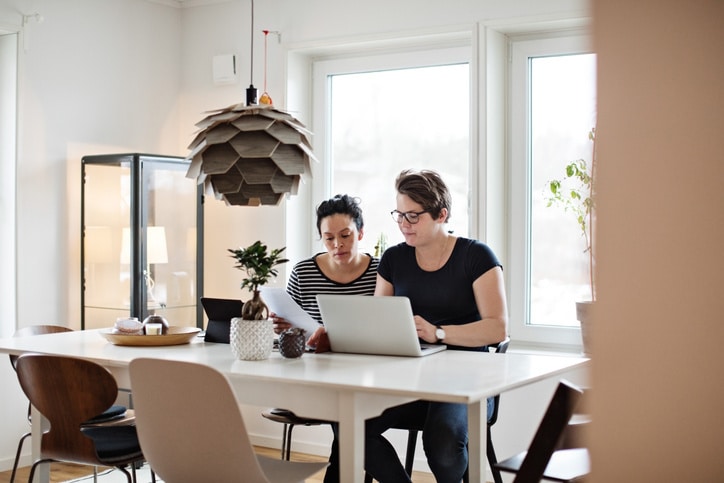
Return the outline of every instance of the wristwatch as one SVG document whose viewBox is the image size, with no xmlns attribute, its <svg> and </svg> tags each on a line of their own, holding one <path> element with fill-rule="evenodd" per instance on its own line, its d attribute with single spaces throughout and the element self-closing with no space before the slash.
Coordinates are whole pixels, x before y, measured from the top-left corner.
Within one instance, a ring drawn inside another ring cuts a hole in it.
<svg viewBox="0 0 724 483">
<path fill-rule="evenodd" d="M 438 343 L 443 342 L 445 338 L 446 335 L 444 329 L 439 325 L 436 326 L 435 334 Z"/>
</svg>

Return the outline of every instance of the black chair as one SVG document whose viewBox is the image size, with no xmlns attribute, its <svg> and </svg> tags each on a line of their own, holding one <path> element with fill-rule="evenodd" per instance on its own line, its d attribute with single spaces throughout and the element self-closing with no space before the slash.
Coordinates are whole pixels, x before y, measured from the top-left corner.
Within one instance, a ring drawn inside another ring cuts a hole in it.
<svg viewBox="0 0 724 483">
<path fill-rule="evenodd" d="M 289 410 L 278 408 L 271 408 L 262 412 L 262 416 L 269 420 L 283 424 L 283 435 L 281 453 L 281 458 L 288 461 L 290 460 L 291 450 L 292 431 L 294 427 L 298 425 L 309 426 L 315 426 L 334 423 L 331 421 L 311 418 L 299 417 L 293 412 Z"/>
<path fill-rule="evenodd" d="M 34 325 L 19 329 L 14 333 L 14 337 L 22 337 L 63 332 L 71 332 L 73 329 L 63 326 L 53 325 Z M 92 423 L 98 423 L 115 420 L 126 416 L 127 411 L 125 406 L 113 405 L 102 414 L 93 418 Z M 31 430 L 22 435 L 19 441 L 9 482 L 14 482 L 23 446 L 26 439 L 32 435 Z M 17 360 L 19 356 L 15 355 L 9 355 L 10 363 L 15 371 Z M 32 425 L 31 410 L 31 406 L 29 402 L 27 413 L 27 418 L 28 424 Z"/>
<path fill-rule="evenodd" d="M 494 396 L 493 412 L 487 423 L 486 439 L 487 457 L 495 483 L 502 483 L 502 479 L 499 471 L 495 466 L 497 459 L 491 436 L 491 428 L 497 421 L 498 416 L 500 395 Z M 415 451 L 419 432 L 424 429 L 421 427 L 395 427 L 394 429 L 408 430 L 408 436 L 405 460 L 405 469 L 408 475 L 412 476 Z M 507 338 L 499 343 L 488 345 L 488 352 L 493 348 L 495 353 L 500 354 L 506 353 L 511 339 Z M 467 468 L 462 480 L 466 483 L 469 483 L 469 474 Z M 365 474 L 365 483 L 371 483 L 373 479 L 370 474 Z"/>
<path fill-rule="evenodd" d="M 33 479 L 37 466 L 44 462 L 63 461 L 96 466 L 115 466 L 125 473 L 129 483 L 135 482 L 135 464 L 144 460 L 134 425 L 117 423 L 89 424 L 89 420 L 111 407 L 117 396 L 118 388 L 114 378 L 108 370 L 90 361 L 75 358 L 37 354 L 24 354 L 16 360 L 16 370 L 21 387 L 33 406 L 49 420 L 49 429 L 42 434 L 39 459 L 33 462 L 30 472 L 29 481 Z M 130 464 L 132 475 L 124 468 Z"/>
<path fill-rule="evenodd" d="M 582 445 L 582 440 L 565 435 L 567 431 L 579 431 L 585 422 L 571 424 L 571 419 L 583 393 L 581 389 L 566 381 L 561 380 L 527 451 L 522 452 L 497 464 L 497 469 L 517 474 L 513 482 L 524 483 L 540 482 L 542 479 L 560 482 L 581 482 L 590 471 L 590 461 L 588 450 L 584 448 L 558 449 L 564 447 Z"/>
</svg>

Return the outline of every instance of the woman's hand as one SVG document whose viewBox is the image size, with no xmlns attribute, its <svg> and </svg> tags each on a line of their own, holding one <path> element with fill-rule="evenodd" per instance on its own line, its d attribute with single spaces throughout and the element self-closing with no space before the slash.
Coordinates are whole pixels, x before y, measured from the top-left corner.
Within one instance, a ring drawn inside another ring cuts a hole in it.
<svg viewBox="0 0 724 483">
<path fill-rule="evenodd" d="M 308 346 L 315 349 L 315 353 L 327 352 L 331 349 L 328 337 L 325 328 L 321 325 L 308 340 L 307 343 Z"/>
<path fill-rule="evenodd" d="M 273 330 L 277 335 L 292 327 L 292 324 L 285 319 L 277 316 L 275 313 L 270 313 L 269 315 L 273 322 Z"/>
<path fill-rule="evenodd" d="M 437 338 L 435 333 L 437 327 L 429 322 L 421 316 L 415 315 L 414 318 L 418 337 L 426 342 L 431 343 L 437 343 Z"/>
</svg>

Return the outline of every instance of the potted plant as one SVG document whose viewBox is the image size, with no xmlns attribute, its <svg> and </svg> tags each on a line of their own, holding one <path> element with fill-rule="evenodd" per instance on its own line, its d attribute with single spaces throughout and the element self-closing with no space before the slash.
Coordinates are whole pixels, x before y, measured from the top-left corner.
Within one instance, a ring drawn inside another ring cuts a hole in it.
<svg viewBox="0 0 724 483">
<path fill-rule="evenodd" d="M 584 159 L 576 159 L 565 166 L 565 174 L 562 178 L 549 181 L 546 187 L 547 206 L 558 206 L 573 214 L 585 241 L 585 251 L 588 257 L 590 300 L 577 302 L 577 317 L 581 325 L 584 350 L 588 355 L 590 351 L 589 337 L 590 331 L 590 309 L 596 299 L 595 266 L 595 245 L 594 230 L 595 218 L 594 185 L 596 161 L 595 126 L 589 133 L 589 139 L 592 143 L 592 154 L 590 166 Z"/>
<path fill-rule="evenodd" d="M 242 317 L 249 320 L 258 320 L 265 319 L 268 309 L 260 297 L 259 287 L 265 285 L 273 277 L 277 276 L 278 272 L 274 267 L 289 261 L 280 257 L 285 248 L 274 249 L 269 252 L 267 246 L 258 241 L 246 248 L 228 249 L 236 261 L 235 268 L 246 272 L 247 277 L 242 280 L 241 289 L 247 288 L 252 291 L 252 299 L 243 304 Z"/>
<path fill-rule="evenodd" d="M 278 272 L 274 267 L 288 261 L 280 255 L 286 248 L 269 250 L 265 244 L 258 241 L 246 248 L 228 249 L 236 261 L 235 267 L 245 272 L 247 277 L 242 280 L 241 288 L 251 289 L 252 298 L 243 304 L 241 317 L 232 319 L 230 338 L 232 350 L 238 358 L 246 360 L 256 360 L 268 358 L 273 344 L 273 330 L 271 321 L 268 317 L 268 308 L 261 298 L 259 288 L 267 283 L 271 278 L 276 276 Z"/>
</svg>

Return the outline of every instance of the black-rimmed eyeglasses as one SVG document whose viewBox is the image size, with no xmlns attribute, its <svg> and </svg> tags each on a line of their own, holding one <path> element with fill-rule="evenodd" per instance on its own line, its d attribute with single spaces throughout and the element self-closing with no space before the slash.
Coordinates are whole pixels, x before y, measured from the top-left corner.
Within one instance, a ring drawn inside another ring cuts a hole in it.
<svg viewBox="0 0 724 483">
<path fill-rule="evenodd" d="M 415 224 L 419 222 L 420 215 L 424 214 L 429 212 L 429 210 L 425 210 L 417 212 L 411 211 L 405 212 L 401 212 L 397 210 L 390 211 L 392 218 L 397 224 L 402 223 L 403 219 L 407 220 L 407 222 L 411 224 Z"/>
</svg>

